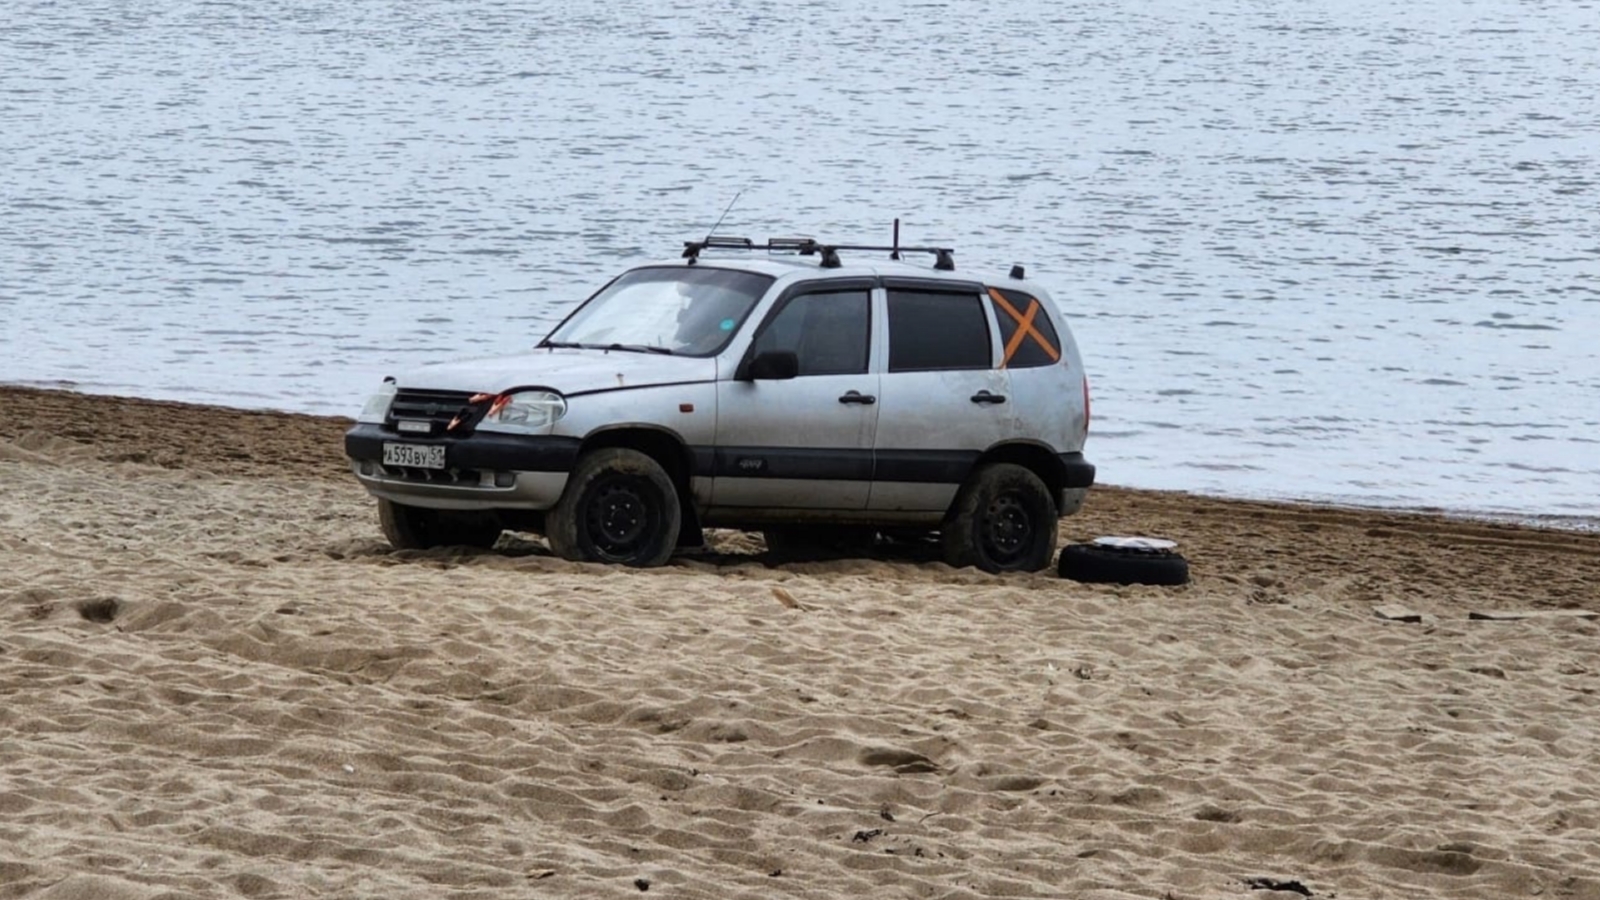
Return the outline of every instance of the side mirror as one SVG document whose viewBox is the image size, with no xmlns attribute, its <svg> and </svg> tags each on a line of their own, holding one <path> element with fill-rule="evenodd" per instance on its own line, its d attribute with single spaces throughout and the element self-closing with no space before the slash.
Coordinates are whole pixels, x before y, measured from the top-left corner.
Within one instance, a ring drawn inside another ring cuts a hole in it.
<svg viewBox="0 0 1600 900">
<path fill-rule="evenodd" d="M 786 380 L 796 378 L 799 373 L 798 355 L 793 351 L 781 350 L 759 352 L 745 367 L 744 380 Z"/>
</svg>

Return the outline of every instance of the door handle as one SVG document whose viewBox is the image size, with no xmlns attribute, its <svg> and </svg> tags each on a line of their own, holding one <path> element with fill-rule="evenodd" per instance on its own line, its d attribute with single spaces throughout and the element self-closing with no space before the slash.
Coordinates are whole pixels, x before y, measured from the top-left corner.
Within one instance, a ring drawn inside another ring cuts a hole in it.
<svg viewBox="0 0 1600 900">
<path fill-rule="evenodd" d="M 875 396 L 862 394 L 857 391 L 851 390 L 838 398 L 840 403 L 851 404 L 871 405 L 875 404 L 876 400 Z"/>
<path fill-rule="evenodd" d="M 1007 400 L 1006 395 L 994 394 L 986 390 L 982 390 L 970 397 L 971 402 L 979 404 L 1004 404 Z"/>
</svg>

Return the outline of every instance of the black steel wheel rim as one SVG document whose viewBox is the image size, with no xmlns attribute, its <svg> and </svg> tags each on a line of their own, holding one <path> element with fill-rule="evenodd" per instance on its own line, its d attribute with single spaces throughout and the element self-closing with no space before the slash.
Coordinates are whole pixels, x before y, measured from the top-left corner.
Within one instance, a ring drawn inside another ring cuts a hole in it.
<svg viewBox="0 0 1600 900">
<path fill-rule="evenodd" d="M 599 555 L 614 561 L 625 561 L 645 550 L 658 528 L 661 517 L 659 504 L 645 479 L 613 476 L 595 485 L 586 504 L 585 521 L 587 536 Z"/>
<path fill-rule="evenodd" d="M 990 503 L 985 513 L 981 537 L 987 555 L 992 561 L 1002 564 L 1014 562 L 1026 556 L 1033 542 L 1035 527 L 1034 521 L 1022 499 L 1016 493 L 1007 493 L 998 496 Z"/>
</svg>

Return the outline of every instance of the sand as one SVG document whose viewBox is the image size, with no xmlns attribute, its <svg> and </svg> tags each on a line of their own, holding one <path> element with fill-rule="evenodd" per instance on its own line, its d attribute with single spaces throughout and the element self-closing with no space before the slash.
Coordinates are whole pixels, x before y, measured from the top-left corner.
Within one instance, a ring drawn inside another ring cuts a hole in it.
<svg viewBox="0 0 1600 900">
<path fill-rule="evenodd" d="M 1098 488 L 1062 538 L 1141 533 L 1179 540 L 1195 576 L 1185 588 L 1087 586 L 1048 575 L 992 577 L 912 557 L 770 565 L 756 536 L 716 532 L 712 553 L 646 572 L 557 561 L 531 536 L 508 536 L 496 552 L 391 552 L 379 537 L 372 504 L 341 465 L 339 420 L 0 388 L 0 899 L 653 897 L 1600 898 L 1600 623 L 1572 611 L 1600 611 L 1600 535 L 1392 514 Z M 1505 622 L 1469 618 L 1489 611 L 1542 613 Z M 1377 608 L 1405 608 L 1421 621 L 1385 620 Z"/>
</svg>

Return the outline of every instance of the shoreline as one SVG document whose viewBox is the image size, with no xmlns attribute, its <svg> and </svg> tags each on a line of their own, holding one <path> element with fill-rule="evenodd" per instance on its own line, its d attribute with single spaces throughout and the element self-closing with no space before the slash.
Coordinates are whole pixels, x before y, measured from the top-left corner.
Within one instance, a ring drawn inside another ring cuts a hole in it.
<svg viewBox="0 0 1600 900">
<path fill-rule="evenodd" d="M 98 404 L 147 410 L 151 416 L 170 416 L 186 422 L 212 418 L 240 423 L 277 423 L 268 430 L 284 434 L 327 436 L 331 450 L 324 462 L 334 461 L 340 477 L 346 476 L 341 449 L 342 432 L 353 423 L 353 418 L 268 408 L 238 407 L 14 384 L 0 384 L 0 412 L 7 416 L 0 424 L 0 440 L 25 431 L 31 421 L 40 425 L 60 420 L 74 404 L 57 398 L 81 398 L 90 408 Z M 1472 524 L 1508 526 L 1540 531 L 1590 533 L 1600 532 L 1600 519 L 1552 514 L 1519 515 L 1428 507 L 1400 507 L 1282 498 L 1221 495 L 1143 488 L 1096 482 L 1089 499 L 1113 492 L 1146 504 L 1187 503 L 1217 504 L 1241 510 L 1281 508 L 1293 510 L 1312 510 Z M 156 455 L 170 459 L 186 458 L 196 449 L 179 441 L 158 441 Z M 317 465 L 314 471 L 327 475 L 327 465 Z M 1075 517 L 1068 517 L 1063 526 L 1069 528 Z M 308 462 L 304 453 L 297 462 Z"/>
<path fill-rule="evenodd" d="M 1346 581 L 1376 558 L 1386 563 L 1405 559 L 1420 574 L 1436 575 L 1440 567 L 1479 574 L 1475 580 L 1451 577 L 1458 599 L 1476 598 L 1484 605 L 1502 604 L 1505 597 L 1526 597 L 1538 608 L 1562 608 L 1596 601 L 1569 591 L 1526 591 L 1522 582 L 1537 578 L 1545 588 L 1584 577 L 1566 570 L 1570 557 L 1590 555 L 1600 583 L 1600 531 L 1559 528 L 1430 512 L 1210 497 L 1193 494 L 1096 485 L 1081 511 L 1060 521 L 1060 545 L 1107 535 L 1138 535 L 1175 540 L 1197 578 L 1258 579 L 1280 583 L 1290 574 L 1310 584 Z M 341 440 L 352 419 L 282 411 L 244 410 L 171 401 L 0 387 L 0 448 L 8 443 L 25 454 L 38 445 L 46 456 L 64 454 L 112 463 L 229 477 L 324 484 L 364 509 L 358 533 L 381 542 L 371 501 L 349 472 Z M 712 544 L 730 547 L 730 553 L 713 555 L 723 569 L 762 556 L 759 536 L 729 531 Z M 1519 554 L 1527 570 L 1504 569 L 1479 554 L 1490 547 Z M 1231 576 L 1215 565 L 1220 559 L 1241 570 Z M 1033 577 L 1055 577 L 1053 567 Z"/>
</svg>

